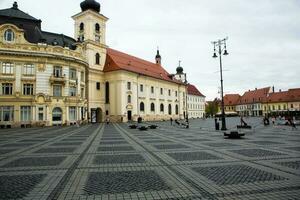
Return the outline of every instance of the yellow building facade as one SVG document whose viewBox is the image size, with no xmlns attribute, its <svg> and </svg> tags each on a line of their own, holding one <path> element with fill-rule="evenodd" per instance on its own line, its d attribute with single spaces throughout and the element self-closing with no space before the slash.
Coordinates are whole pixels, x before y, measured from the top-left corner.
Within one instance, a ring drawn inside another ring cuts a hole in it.
<svg viewBox="0 0 300 200">
<path fill-rule="evenodd" d="M 168 74 L 161 66 L 160 54 L 155 63 L 149 62 L 108 48 L 106 44 L 106 23 L 108 18 L 100 13 L 100 4 L 94 1 L 82 1 L 81 6 L 82 12 L 73 16 L 74 24 L 74 39 L 64 35 L 42 31 L 40 21 L 21 11 L 16 3 L 9 9 L 0 10 L 0 123 L 0 127 L 14 127 L 64 125 L 91 122 L 102 122 L 108 119 L 115 122 L 134 120 L 141 116 L 144 120 L 166 120 L 171 118 L 184 118 L 186 110 L 186 85 L 172 75 Z"/>
</svg>

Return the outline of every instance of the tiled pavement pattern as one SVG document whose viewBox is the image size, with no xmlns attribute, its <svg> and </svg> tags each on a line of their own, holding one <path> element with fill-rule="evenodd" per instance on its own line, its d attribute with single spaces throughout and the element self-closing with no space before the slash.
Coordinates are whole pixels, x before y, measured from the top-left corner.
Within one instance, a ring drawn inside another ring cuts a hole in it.
<svg viewBox="0 0 300 200">
<path fill-rule="evenodd" d="M 223 138 L 222 133 L 213 130 L 213 120 L 192 120 L 190 129 L 184 129 L 174 126 L 170 126 L 170 122 L 156 122 L 160 129 L 144 131 L 128 129 L 128 124 L 92 125 L 78 127 L 59 127 L 0 130 L 0 199 L 37 199 L 41 200 L 64 199 L 107 199 L 167 199 L 171 200 L 210 199 L 300 199 L 300 130 L 293 130 L 289 127 L 277 126 L 263 127 L 257 118 L 249 118 L 247 122 L 253 126 L 254 130 L 246 130 L 246 138 L 231 140 Z M 227 127 L 232 127 L 239 122 L 239 119 L 228 119 Z"/>
</svg>

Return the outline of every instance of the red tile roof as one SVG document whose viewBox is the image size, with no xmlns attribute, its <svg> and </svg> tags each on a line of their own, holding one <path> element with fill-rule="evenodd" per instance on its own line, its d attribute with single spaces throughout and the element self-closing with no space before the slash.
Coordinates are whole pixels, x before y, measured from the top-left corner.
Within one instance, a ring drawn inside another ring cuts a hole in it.
<svg viewBox="0 0 300 200">
<path fill-rule="evenodd" d="M 187 87 L 188 93 L 189 95 L 193 95 L 197 96 L 206 97 L 196 88 L 197 87 L 191 84 L 188 84 L 188 89 Z"/>
<path fill-rule="evenodd" d="M 266 88 L 257 89 L 250 91 L 250 90 L 244 93 L 240 99 L 239 102 L 239 104 L 249 104 L 262 102 L 266 100 L 268 93 L 269 95 L 270 87 L 266 87 Z"/>
<path fill-rule="evenodd" d="M 273 103 L 283 102 L 287 102 L 288 100 L 288 96 L 289 96 L 287 91 L 283 91 L 285 92 L 278 92 L 270 93 L 266 99 L 264 99 L 264 102 Z"/>
<path fill-rule="evenodd" d="M 226 94 L 224 97 L 224 105 L 227 106 L 238 105 L 239 103 L 239 101 L 241 97 L 239 94 Z"/>
<path fill-rule="evenodd" d="M 293 89 L 289 89 L 288 91 L 284 91 L 280 92 L 270 93 L 268 97 L 265 101 L 266 102 L 271 103 L 288 102 L 293 102 L 300 101 L 300 88 L 297 88 Z"/>
<path fill-rule="evenodd" d="M 288 92 L 289 97 L 288 100 L 289 102 L 293 102 L 300 101 L 300 88 L 295 88 L 293 89 L 289 89 Z"/>
<path fill-rule="evenodd" d="M 143 75 L 151 77 L 158 79 L 176 83 L 179 84 L 185 84 L 183 83 L 172 78 L 172 77 L 161 65 L 150 62 L 130 55 L 124 53 L 110 48 L 108 48 L 107 51 L 107 57 L 103 72 L 110 72 L 119 70 L 123 70 Z"/>
</svg>

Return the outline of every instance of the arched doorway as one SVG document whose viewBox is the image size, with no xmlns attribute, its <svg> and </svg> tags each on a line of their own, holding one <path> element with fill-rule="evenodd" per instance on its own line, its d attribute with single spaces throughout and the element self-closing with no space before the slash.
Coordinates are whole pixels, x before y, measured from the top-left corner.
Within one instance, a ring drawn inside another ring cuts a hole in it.
<svg viewBox="0 0 300 200">
<path fill-rule="evenodd" d="M 53 109 L 52 114 L 52 119 L 53 125 L 61 125 L 62 123 L 62 109 L 58 107 L 57 107 Z"/>
</svg>

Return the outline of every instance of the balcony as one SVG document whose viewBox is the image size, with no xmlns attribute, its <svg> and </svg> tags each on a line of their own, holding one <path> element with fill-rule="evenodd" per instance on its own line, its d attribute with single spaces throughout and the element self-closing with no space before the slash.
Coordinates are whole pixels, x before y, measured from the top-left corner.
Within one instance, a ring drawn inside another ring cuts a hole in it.
<svg viewBox="0 0 300 200">
<path fill-rule="evenodd" d="M 65 75 L 63 76 L 59 76 L 51 75 L 51 76 L 49 80 L 51 84 L 61 84 L 65 85 L 66 81 L 66 79 Z"/>
</svg>

